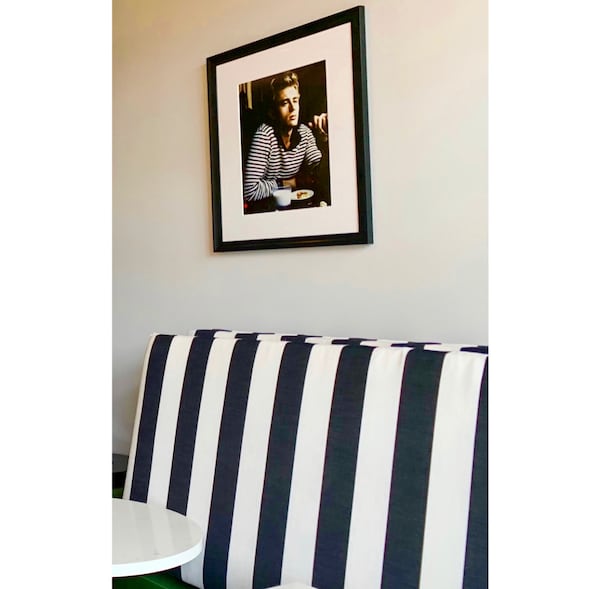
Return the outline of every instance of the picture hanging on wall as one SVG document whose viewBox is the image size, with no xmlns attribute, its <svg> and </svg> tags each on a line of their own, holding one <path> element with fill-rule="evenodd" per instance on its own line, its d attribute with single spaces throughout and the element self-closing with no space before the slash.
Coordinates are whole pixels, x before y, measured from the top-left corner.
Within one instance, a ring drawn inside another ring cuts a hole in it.
<svg viewBox="0 0 600 589">
<path fill-rule="evenodd" d="M 359 6 L 214 56 L 207 59 L 214 251 L 227 251 L 373 243 L 372 231 L 367 103 L 364 7 Z"/>
</svg>

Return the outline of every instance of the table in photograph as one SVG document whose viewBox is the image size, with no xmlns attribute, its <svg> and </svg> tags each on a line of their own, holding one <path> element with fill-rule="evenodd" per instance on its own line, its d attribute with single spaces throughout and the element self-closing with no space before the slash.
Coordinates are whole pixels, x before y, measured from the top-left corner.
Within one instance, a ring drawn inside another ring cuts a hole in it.
<svg viewBox="0 0 600 589">
<path fill-rule="evenodd" d="M 113 544 L 112 571 L 113 577 L 140 575 L 167 570 L 188 562 L 200 554 L 204 541 L 204 533 L 198 525 L 189 518 L 174 511 L 150 504 L 113 498 L 112 513 Z"/>
</svg>

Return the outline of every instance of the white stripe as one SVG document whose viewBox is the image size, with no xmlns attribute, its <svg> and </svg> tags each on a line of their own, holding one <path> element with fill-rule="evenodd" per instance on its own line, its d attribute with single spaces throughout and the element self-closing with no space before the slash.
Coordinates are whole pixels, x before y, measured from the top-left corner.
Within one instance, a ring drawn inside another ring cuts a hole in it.
<svg viewBox="0 0 600 589">
<path fill-rule="evenodd" d="M 331 344 L 331 343 L 335 338 L 327 336 L 312 336 L 305 339 L 306 343 L 321 344 Z"/>
<path fill-rule="evenodd" d="M 166 362 L 157 419 L 148 491 L 147 502 L 165 506 L 167 502 L 177 422 L 181 396 L 189 352 L 193 337 L 189 336 L 175 336 L 171 342 Z"/>
<path fill-rule="evenodd" d="M 325 454 L 334 384 L 340 355 L 344 346 L 315 345 L 311 351 L 306 374 L 299 420 L 293 469 L 282 568 L 282 583 L 297 581 L 311 583 L 320 503 Z"/>
<path fill-rule="evenodd" d="M 258 334 L 257 336 L 257 340 L 260 341 L 281 341 L 283 334 L 265 333 L 263 334 Z"/>
<path fill-rule="evenodd" d="M 231 339 L 235 339 L 236 335 L 239 332 L 225 331 L 216 331 L 214 334 L 213 338 Z"/>
<path fill-rule="evenodd" d="M 410 348 L 391 350 L 379 347 L 373 351 L 368 369 L 358 451 L 344 589 L 363 589 L 374 585 L 381 579 L 385 546 L 390 491 L 400 393 L 406 357 Z"/>
<path fill-rule="evenodd" d="M 141 378 L 138 393 L 138 400 L 134 420 L 132 438 L 129 453 L 129 457 L 126 474 L 126 479 L 124 484 L 123 497 L 125 500 L 130 498 L 132 479 L 135 461 L 135 456 L 137 449 L 137 444 L 143 399 L 149 359 L 153 344 L 157 334 L 155 332 L 151 337 L 147 346 L 144 358 Z"/>
<path fill-rule="evenodd" d="M 442 369 L 437 405 L 432 450 L 420 580 L 419 589 L 461 589 L 462 585 L 467 534 L 472 466 L 477 413 L 482 373 L 486 359 L 485 355 L 462 352 L 453 352 L 446 355 Z"/>
<path fill-rule="evenodd" d="M 441 343 L 439 344 L 428 344 L 424 346 L 425 350 L 437 351 L 448 352 L 460 351 L 462 347 L 467 347 L 463 344 L 457 344 Z"/>
<path fill-rule="evenodd" d="M 275 394 L 282 355 L 286 344 L 279 342 L 261 342 L 258 346 L 253 367 L 241 449 L 228 559 L 227 586 L 239 589 L 252 589 L 254 563 L 269 438 Z"/>
<path fill-rule="evenodd" d="M 220 428 L 230 362 L 236 340 L 232 339 L 213 340 L 208 358 L 199 412 L 187 508 L 186 515 L 195 521 L 202 529 L 207 530 L 209 517 Z M 198 557 L 181 567 L 182 579 L 187 582 L 203 588 L 203 551 Z"/>
<path fill-rule="evenodd" d="M 391 340 L 385 340 L 379 339 L 377 340 L 371 340 L 363 341 L 362 340 L 361 345 L 369 347 L 390 347 L 394 343 L 398 343 Z"/>
</svg>

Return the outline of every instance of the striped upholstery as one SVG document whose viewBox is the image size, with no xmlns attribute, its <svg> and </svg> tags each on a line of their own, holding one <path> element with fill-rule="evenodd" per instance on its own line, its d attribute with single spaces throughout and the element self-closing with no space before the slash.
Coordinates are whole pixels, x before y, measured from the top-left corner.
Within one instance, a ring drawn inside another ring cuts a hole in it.
<svg viewBox="0 0 600 589">
<path fill-rule="evenodd" d="M 481 589 L 487 587 L 487 355 L 456 351 L 444 352 L 419 348 L 330 345 L 251 339 L 156 335 L 150 341 L 145 358 L 124 497 L 159 504 L 190 516 L 207 530 L 204 554 L 180 568 L 181 580 L 204 589 L 262 589 L 285 583 L 304 583 L 320 589 Z"/>
<path fill-rule="evenodd" d="M 377 347 L 403 347 L 420 348 L 438 351 L 468 351 L 488 354 L 488 346 L 463 344 L 454 344 L 435 342 L 419 342 L 351 337 L 336 337 L 316 335 L 288 334 L 269 332 L 249 332 L 224 329 L 197 329 L 192 334 L 199 337 L 220 338 L 253 339 L 264 341 L 283 341 L 341 345 L 353 344 Z"/>
</svg>

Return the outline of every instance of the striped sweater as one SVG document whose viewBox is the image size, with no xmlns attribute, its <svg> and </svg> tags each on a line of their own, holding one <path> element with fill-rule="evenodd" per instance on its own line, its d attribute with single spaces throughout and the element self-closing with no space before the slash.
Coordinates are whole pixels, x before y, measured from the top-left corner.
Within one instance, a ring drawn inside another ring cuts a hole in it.
<svg viewBox="0 0 600 589">
<path fill-rule="evenodd" d="M 272 190 L 277 189 L 277 179 L 289 179 L 296 176 L 303 164 L 309 167 L 317 165 L 322 157 L 311 130 L 305 124 L 301 124 L 293 131 L 291 147 L 287 150 L 271 125 L 262 123 L 254 135 L 247 159 L 244 180 L 244 201 L 255 201 L 270 197 Z"/>
</svg>

